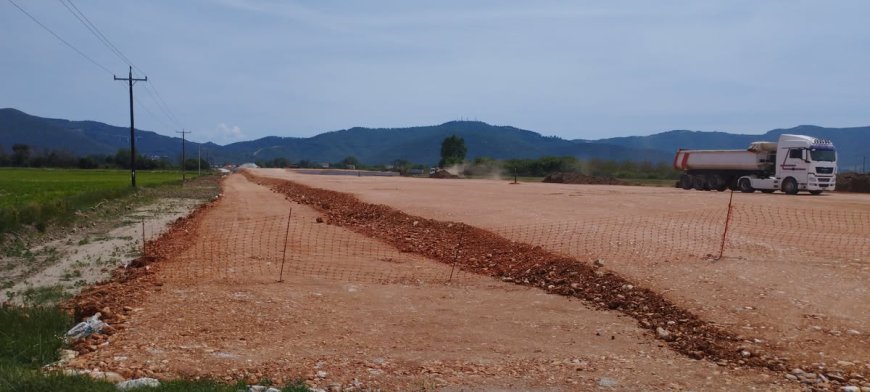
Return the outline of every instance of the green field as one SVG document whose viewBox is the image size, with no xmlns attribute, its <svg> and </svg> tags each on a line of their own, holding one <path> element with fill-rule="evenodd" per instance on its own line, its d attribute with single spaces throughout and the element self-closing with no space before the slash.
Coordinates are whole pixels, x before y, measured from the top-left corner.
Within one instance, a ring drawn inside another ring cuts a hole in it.
<svg viewBox="0 0 870 392">
<path fill-rule="evenodd" d="M 20 168 L 0 168 L 0 233 L 11 231 L 23 225 L 34 225 L 41 230 L 49 223 L 67 219 L 73 215 L 75 211 L 95 205 L 101 201 L 126 196 L 134 191 L 130 185 L 130 172 L 122 170 L 31 169 Z M 167 184 L 180 184 L 180 174 L 176 171 L 137 171 L 137 187 L 148 187 Z"/>
</svg>

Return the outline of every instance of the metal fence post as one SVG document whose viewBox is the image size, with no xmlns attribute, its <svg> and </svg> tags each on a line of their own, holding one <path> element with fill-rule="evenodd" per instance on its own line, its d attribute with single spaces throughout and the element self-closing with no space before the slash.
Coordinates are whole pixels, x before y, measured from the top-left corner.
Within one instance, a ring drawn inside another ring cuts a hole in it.
<svg viewBox="0 0 870 392">
<path fill-rule="evenodd" d="M 282 257 L 282 261 L 280 269 L 279 278 L 278 282 L 283 282 L 283 271 L 286 258 L 287 246 L 289 235 L 290 220 L 292 215 L 292 207 L 288 213 L 286 229 L 285 230 L 285 237 Z"/>
<path fill-rule="evenodd" d="M 727 234 L 729 226 L 730 219 L 732 214 L 732 204 L 734 191 L 732 189 L 730 194 L 728 208 L 723 232 L 722 237 L 719 256 L 716 260 L 720 260 L 723 256 L 726 239 Z"/>
</svg>

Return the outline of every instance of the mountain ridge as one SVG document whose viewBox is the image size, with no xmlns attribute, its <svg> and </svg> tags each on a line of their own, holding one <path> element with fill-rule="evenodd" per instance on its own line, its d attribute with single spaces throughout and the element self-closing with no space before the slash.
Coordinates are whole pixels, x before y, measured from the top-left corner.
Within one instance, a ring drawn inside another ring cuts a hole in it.
<svg viewBox="0 0 870 392">
<path fill-rule="evenodd" d="M 498 159 L 521 158 L 538 158 L 542 156 L 572 156 L 582 159 L 600 159 L 669 162 L 678 148 L 707 149 L 746 148 L 751 141 L 774 140 L 782 133 L 799 133 L 832 140 L 838 148 L 841 168 L 857 167 L 863 163 L 863 157 L 870 149 L 870 127 L 830 128 L 812 125 L 773 129 L 761 135 L 731 133 L 715 131 L 672 130 L 644 136 L 626 136 L 594 140 L 580 139 L 569 140 L 511 126 L 497 126 L 478 121 L 449 121 L 442 124 L 399 128 L 378 128 L 356 127 L 326 132 L 310 137 L 267 136 L 262 138 L 225 144 L 186 142 L 187 151 L 195 151 L 199 146 L 214 163 L 266 160 L 283 157 L 291 161 L 337 162 L 352 155 L 362 162 L 372 164 L 390 163 L 398 159 L 421 163 L 433 164 L 439 160 L 441 140 L 454 134 L 465 139 L 470 159 L 482 156 Z M 113 154 L 120 148 L 129 148 L 129 128 L 114 126 L 91 120 L 78 121 L 34 116 L 12 108 L 0 109 L 0 143 L 7 151 L 13 144 L 22 143 L 41 149 L 66 150 L 78 155 L 97 154 Z M 142 154 L 177 159 L 181 152 L 181 139 L 136 129 L 137 149 Z"/>
</svg>

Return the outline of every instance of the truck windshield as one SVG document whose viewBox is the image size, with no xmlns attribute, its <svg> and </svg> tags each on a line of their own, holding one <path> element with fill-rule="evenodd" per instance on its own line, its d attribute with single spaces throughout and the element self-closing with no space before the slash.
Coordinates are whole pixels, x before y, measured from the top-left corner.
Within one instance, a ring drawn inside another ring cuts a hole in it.
<svg viewBox="0 0 870 392">
<path fill-rule="evenodd" d="M 826 149 L 822 150 L 818 149 L 810 149 L 810 153 L 812 161 L 823 161 L 832 162 L 836 160 L 836 154 L 834 150 L 830 149 Z"/>
</svg>

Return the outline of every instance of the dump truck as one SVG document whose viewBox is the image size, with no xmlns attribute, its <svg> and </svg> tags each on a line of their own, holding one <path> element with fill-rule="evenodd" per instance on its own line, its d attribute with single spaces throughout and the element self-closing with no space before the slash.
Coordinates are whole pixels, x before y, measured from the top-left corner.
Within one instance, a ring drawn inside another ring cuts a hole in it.
<svg viewBox="0 0 870 392">
<path fill-rule="evenodd" d="M 815 196 L 825 191 L 833 191 L 835 187 L 837 169 L 835 148 L 831 141 L 802 135 L 782 134 L 777 142 L 753 141 L 746 150 L 699 150 L 681 149 L 677 151 L 673 164 L 676 169 L 684 171 L 677 185 L 683 189 L 710 190 L 722 191 L 729 189 L 750 193 L 759 190 L 765 193 L 779 191 L 793 195 L 801 191 L 807 191 Z"/>
</svg>

